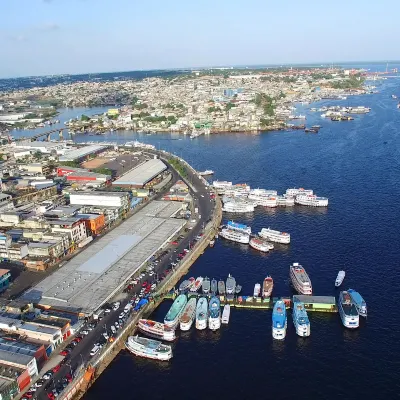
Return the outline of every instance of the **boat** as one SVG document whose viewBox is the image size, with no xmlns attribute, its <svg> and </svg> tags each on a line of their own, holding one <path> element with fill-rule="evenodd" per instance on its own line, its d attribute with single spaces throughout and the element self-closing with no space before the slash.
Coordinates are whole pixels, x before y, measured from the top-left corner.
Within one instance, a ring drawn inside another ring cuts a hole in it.
<svg viewBox="0 0 400 400">
<path fill-rule="evenodd" d="M 126 348 L 135 355 L 142 357 L 158 360 L 166 361 L 172 358 L 172 350 L 171 346 L 163 344 L 159 341 L 142 337 L 137 335 L 135 336 L 130 336 L 125 344 Z"/>
<path fill-rule="evenodd" d="M 259 297 L 261 290 L 261 285 L 258 283 L 256 283 L 254 287 L 253 296 L 254 298 Z"/>
<path fill-rule="evenodd" d="M 228 304 L 227 303 L 224 307 L 222 315 L 222 320 L 220 321 L 224 324 L 228 324 L 229 323 L 230 315 L 230 305 Z"/>
<path fill-rule="evenodd" d="M 275 303 L 273 310 L 272 317 L 272 335 L 274 339 L 281 340 L 285 338 L 286 334 L 287 323 L 286 308 L 285 304 L 281 299 Z"/>
<path fill-rule="evenodd" d="M 209 246 L 212 247 L 214 247 L 215 243 L 215 242 L 214 238 L 213 240 L 210 240 Z"/>
<path fill-rule="evenodd" d="M 220 328 L 221 322 L 220 300 L 217 296 L 213 296 L 210 300 L 209 307 L 209 318 L 208 323 L 209 329 L 213 330 L 217 330 Z"/>
<path fill-rule="evenodd" d="M 225 294 L 225 282 L 221 280 L 218 283 L 218 292 L 220 296 L 226 295 Z"/>
<path fill-rule="evenodd" d="M 199 175 L 202 176 L 206 176 L 213 175 L 214 173 L 214 171 L 212 170 L 206 170 L 202 172 L 199 172 Z"/>
<path fill-rule="evenodd" d="M 218 288 L 218 284 L 217 280 L 213 279 L 212 278 L 211 285 L 211 293 L 215 295 L 217 292 Z"/>
<path fill-rule="evenodd" d="M 146 319 L 139 319 L 138 325 L 138 329 L 143 333 L 147 334 L 157 339 L 160 339 L 168 341 L 172 341 L 176 339 L 175 330 L 172 328 L 168 327 L 162 323 Z"/>
<path fill-rule="evenodd" d="M 228 221 L 227 226 L 228 229 L 233 230 L 244 233 L 250 235 L 251 235 L 251 227 L 244 224 L 237 223 L 233 221 Z"/>
<path fill-rule="evenodd" d="M 270 297 L 272 293 L 273 287 L 274 284 L 273 279 L 271 276 L 267 276 L 264 280 L 263 284 L 263 288 L 262 295 L 264 298 Z"/>
<path fill-rule="evenodd" d="M 282 196 L 277 196 L 277 206 L 282 206 L 289 207 L 294 206 L 295 202 L 294 201 L 294 197 L 284 195 Z"/>
<path fill-rule="evenodd" d="M 201 330 L 206 329 L 207 325 L 208 307 L 208 303 L 206 297 L 202 297 L 198 300 L 196 310 L 196 329 Z"/>
<path fill-rule="evenodd" d="M 224 181 L 213 181 L 212 186 L 216 189 L 218 194 L 223 194 L 225 191 L 227 189 L 231 187 L 232 187 L 232 182 Z"/>
<path fill-rule="evenodd" d="M 251 247 L 262 252 L 267 252 L 272 249 L 274 248 L 274 246 L 266 241 L 259 238 L 252 237 L 254 238 L 251 238 L 249 243 L 250 247 Z"/>
<path fill-rule="evenodd" d="M 240 285 L 236 285 L 235 290 L 235 294 L 239 294 L 241 292 L 242 288 L 242 286 Z"/>
<path fill-rule="evenodd" d="M 226 294 L 229 295 L 233 295 L 235 294 L 236 282 L 235 278 L 233 277 L 229 274 L 227 279 L 226 282 Z"/>
<path fill-rule="evenodd" d="M 366 303 L 360 294 L 360 293 L 352 289 L 348 289 L 347 293 L 348 292 L 353 302 L 356 307 L 359 314 L 360 315 L 364 317 L 367 317 L 367 307 Z"/>
<path fill-rule="evenodd" d="M 187 303 L 187 298 L 185 294 L 180 294 L 175 300 L 169 310 L 164 320 L 164 324 L 170 327 L 175 327 L 178 323 L 181 315 Z"/>
<path fill-rule="evenodd" d="M 277 207 L 277 196 L 265 195 L 261 195 L 249 194 L 248 199 L 252 201 L 255 205 L 259 206 L 270 207 Z"/>
<path fill-rule="evenodd" d="M 253 204 L 246 202 L 232 201 L 230 202 L 224 203 L 224 207 L 223 205 L 222 211 L 233 213 L 243 213 L 254 212 L 254 204 Z"/>
<path fill-rule="evenodd" d="M 342 283 L 345 277 L 345 271 L 341 270 L 341 272 L 340 270 L 335 281 L 335 287 L 339 287 Z"/>
<path fill-rule="evenodd" d="M 277 196 L 277 194 L 278 194 L 276 190 L 270 190 L 264 189 L 257 188 L 250 190 L 249 195 L 263 196 Z"/>
<path fill-rule="evenodd" d="M 295 197 L 298 195 L 306 194 L 313 195 L 313 190 L 309 189 L 299 188 L 292 188 L 286 190 L 286 195 L 291 197 Z"/>
<path fill-rule="evenodd" d="M 303 302 L 299 302 L 295 301 L 293 304 L 293 321 L 296 331 L 297 335 L 303 337 L 310 336 L 310 323 L 307 312 L 306 310 Z"/>
<path fill-rule="evenodd" d="M 268 228 L 262 228 L 261 232 L 259 232 L 259 236 L 265 239 L 267 239 L 273 242 L 285 244 L 289 244 L 290 242 L 290 234 L 285 232 L 282 232 Z"/>
<path fill-rule="evenodd" d="M 250 236 L 248 234 L 244 233 L 238 231 L 225 228 L 223 228 L 220 233 L 220 236 L 228 240 L 234 241 L 239 243 L 248 244 L 250 240 Z"/>
<path fill-rule="evenodd" d="M 187 303 L 181 316 L 180 321 L 180 329 L 183 331 L 188 331 L 191 327 L 195 318 L 196 312 L 196 303 L 197 301 L 195 297 L 192 297 Z"/>
<path fill-rule="evenodd" d="M 397 95 L 393 94 L 391 95 L 392 99 L 397 99 Z"/>
<path fill-rule="evenodd" d="M 328 198 L 324 197 L 320 197 L 315 195 L 305 194 L 300 194 L 302 195 L 297 195 L 295 198 L 295 203 L 301 205 L 317 207 L 324 207 L 328 206 L 329 201 Z"/>
<path fill-rule="evenodd" d="M 350 295 L 347 291 L 343 291 L 339 293 L 338 308 L 341 319 L 344 326 L 351 329 L 359 327 L 359 314 L 357 308 L 353 302 Z"/>
<path fill-rule="evenodd" d="M 203 281 L 203 277 L 199 276 L 201 277 L 197 277 L 194 284 L 190 289 L 191 292 L 197 292 L 200 288 L 202 285 Z"/>
<path fill-rule="evenodd" d="M 303 267 L 298 263 L 293 263 L 290 267 L 290 276 L 293 286 L 299 294 L 308 295 L 312 295 L 312 288 L 311 281 L 308 275 Z"/>
<path fill-rule="evenodd" d="M 185 293 L 193 286 L 192 282 L 188 280 L 184 280 L 180 285 L 179 288 L 179 292 L 181 293 Z"/>
<path fill-rule="evenodd" d="M 210 291 L 210 279 L 207 277 L 205 277 L 203 281 L 202 288 L 202 290 L 204 294 L 208 294 Z"/>
</svg>

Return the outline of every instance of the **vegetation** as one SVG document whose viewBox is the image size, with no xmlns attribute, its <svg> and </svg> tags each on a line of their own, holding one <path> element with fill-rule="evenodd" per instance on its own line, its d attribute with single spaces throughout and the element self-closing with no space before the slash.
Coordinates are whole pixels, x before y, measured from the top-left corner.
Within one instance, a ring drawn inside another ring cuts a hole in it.
<svg viewBox="0 0 400 400">
<path fill-rule="evenodd" d="M 61 164 L 59 165 L 64 166 L 74 167 L 78 168 L 81 167 L 80 163 L 76 161 L 64 161 L 59 163 Z"/>
<path fill-rule="evenodd" d="M 207 113 L 217 112 L 222 110 L 218 107 L 209 107 L 207 111 L 209 112 Z"/>
<path fill-rule="evenodd" d="M 185 166 L 178 160 L 174 158 L 170 158 L 168 161 L 168 162 L 181 176 L 186 177 L 187 175 L 187 170 Z"/>
<path fill-rule="evenodd" d="M 148 106 L 148 105 L 144 103 L 139 103 L 141 104 L 135 104 L 133 107 L 134 109 L 141 110 L 149 107 Z"/>
<path fill-rule="evenodd" d="M 91 118 L 83 114 L 81 116 L 81 121 L 85 121 L 84 122 L 91 120 L 89 119 Z"/>
<path fill-rule="evenodd" d="M 364 82 L 364 79 L 359 75 L 353 75 L 347 79 L 331 83 L 330 86 L 335 89 L 354 89 L 361 88 Z"/>
<path fill-rule="evenodd" d="M 226 104 L 225 109 L 227 111 L 231 110 L 230 109 L 235 107 L 236 105 L 234 103 L 230 102 Z"/>
<path fill-rule="evenodd" d="M 92 171 L 97 173 L 111 176 L 113 175 L 113 171 L 111 169 L 104 167 L 98 167 L 100 168 L 96 168 L 92 170 Z"/>
</svg>

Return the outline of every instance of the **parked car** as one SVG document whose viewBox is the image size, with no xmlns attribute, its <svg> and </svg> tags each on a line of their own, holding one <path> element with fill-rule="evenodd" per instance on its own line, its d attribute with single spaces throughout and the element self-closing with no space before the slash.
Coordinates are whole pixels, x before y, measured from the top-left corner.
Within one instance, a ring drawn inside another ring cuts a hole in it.
<svg viewBox="0 0 400 400">
<path fill-rule="evenodd" d="M 120 306 L 120 302 L 115 302 L 113 305 L 113 309 L 114 311 L 118 310 Z"/>
<path fill-rule="evenodd" d="M 120 326 L 118 322 L 116 322 L 114 323 L 114 324 L 117 330 L 118 328 L 119 330 Z"/>
<path fill-rule="evenodd" d="M 63 356 L 67 356 L 69 353 L 70 352 L 69 349 L 66 349 L 62 350 L 59 354 Z"/>
<path fill-rule="evenodd" d="M 89 334 L 89 331 L 87 330 L 82 330 L 84 331 L 80 331 L 80 334 L 85 336 Z"/>
<path fill-rule="evenodd" d="M 51 370 L 47 371 L 43 376 L 43 379 L 47 380 L 51 379 L 53 375 L 53 371 Z"/>
<path fill-rule="evenodd" d="M 52 370 L 54 374 L 55 373 L 59 371 L 61 367 L 61 364 L 56 365 Z"/>
</svg>

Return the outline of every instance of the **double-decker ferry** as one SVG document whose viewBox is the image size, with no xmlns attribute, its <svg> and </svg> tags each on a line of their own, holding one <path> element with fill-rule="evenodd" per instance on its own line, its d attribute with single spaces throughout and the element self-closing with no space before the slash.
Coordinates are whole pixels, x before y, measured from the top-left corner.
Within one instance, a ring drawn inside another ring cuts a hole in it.
<svg viewBox="0 0 400 400">
<path fill-rule="evenodd" d="M 347 291 L 343 291 L 339 293 L 338 308 L 339 312 L 343 325 L 347 328 L 351 328 L 351 329 L 359 327 L 359 314 L 355 305 L 352 300 L 350 295 Z"/>
<path fill-rule="evenodd" d="M 297 302 L 297 301 L 293 303 L 293 321 L 296 331 L 297 335 L 302 336 L 300 337 L 305 337 L 310 335 L 310 323 L 307 312 L 306 310 L 303 302 Z"/>
<path fill-rule="evenodd" d="M 180 329 L 183 331 L 188 331 L 191 327 L 195 318 L 196 312 L 196 303 L 197 301 L 195 297 L 192 297 L 187 303 L 181 316 L 180 321 Z"/>
<path fill-rule="evenodd" d="M 289 244 L 290 242 L 290 234 L 286 232 L 276 231 L 278 230 L 273 230 L 269 228 L 261 228 L 263 229 L 259 232 L 259 236 L 270 241 L 283 244 Z"/>
<path fill-rule="evenodd" d="M 142 337 L 141 337 L 137 336 L 130 336 L 125 344 L 126 348 L 131 352 L 136 355 L 142 357 L 153 359 L 166 361 L 172 358 L 172 350 L 171 346 L 163 344 L 159 341 Z"/>
<path fill-rule="evenodd" d="M 170 327 L 176 327 L 179 321 L 181 315 L 187 303 L 187 298 L 185 294 L 180 294 L 175 300 L 169 310 L 164 320 L 164 324 Z"/>
<path fill-rule="evenodd" d="M 303 267 L 298 263 L 293 263 L 290 267 L 290 276 L 293 286 L 299 294 L 308 295 L 312 295 L 312 288 L 311 281 L 308 275 Z"/>
<path fill-rule="evenodd" d="M 286 307 L 285 303 L 281 300 L 280 300 L 275 303 L 273 310 L 272 317 L 272 335 L 274 339 L 281 340 L 285 338 L 286 334 L 287 322 Z"/>
</svg>

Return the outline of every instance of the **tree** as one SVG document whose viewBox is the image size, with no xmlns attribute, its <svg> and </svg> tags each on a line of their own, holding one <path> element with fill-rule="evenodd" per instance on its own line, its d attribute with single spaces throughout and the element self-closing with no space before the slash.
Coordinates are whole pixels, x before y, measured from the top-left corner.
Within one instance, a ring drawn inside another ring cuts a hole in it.
<svg viewBox="0 0 400 400">
<path fill-rule="evenodd" d="M 40 160 L 43 156 L 41 152 L 40 151 L 36 151 L 33 156 L 37 159 L 38 159 Z"/>
<path fill-rule="evenodd" d="M 112 170 L 108 168 L 102 167 L 94 169 L 93 168 L 93 172 L 95 172 L 101 174 L 112 176 Z"/>
<path fill-rule="evenodd" d="M 90 120 L 91 119 L 87 116 L 83 114 L 81 116 L 81 121 L 85 121 L 85 122 Z"/>
</svg>

